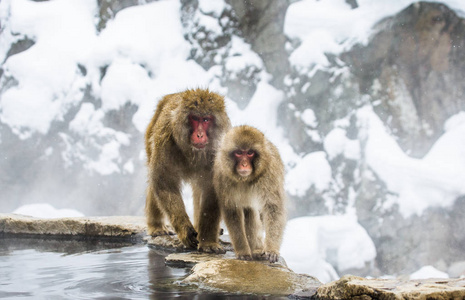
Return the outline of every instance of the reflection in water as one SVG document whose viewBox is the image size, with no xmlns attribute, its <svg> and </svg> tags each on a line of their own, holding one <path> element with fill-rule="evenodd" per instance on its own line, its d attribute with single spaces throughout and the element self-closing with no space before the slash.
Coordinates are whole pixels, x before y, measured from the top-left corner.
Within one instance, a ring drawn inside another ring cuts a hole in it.
<svg viewBox="0 0 465 300">
<path fill-rule="evenodd" d="M 171 268 L 165 265 L 164 258 L 168 254 L 140 245 L 94 242 L 41 240 L 31 239 L 0 239 L 0 298 L 12 298 L 49 299 L 53 298 L 62 299 L 165 299 L 173 298 L 182 299 L 259 299 L 263 297 L 216 293 L 201 291 L 195 287 L 185 287 L 175 283 L 187 275 L 190 270 L 186 269 Z"/>
</svg>

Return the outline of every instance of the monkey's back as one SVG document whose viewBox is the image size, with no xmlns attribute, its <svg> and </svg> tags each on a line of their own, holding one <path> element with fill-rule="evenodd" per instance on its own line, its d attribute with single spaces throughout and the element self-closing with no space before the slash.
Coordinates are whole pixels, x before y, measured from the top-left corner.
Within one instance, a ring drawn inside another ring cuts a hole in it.
<svg viewBox="0 0 465 300">
<path fill-rule="evenodd" d="M 145 135 L 145 146 L 147 157 L 148 164 L 150 162 L 154 153 L 158 147 L 160 142 L 165 142 L 171 138 L 172 134 L 172 130 L 170 124 L 170 115 L 166 112 L 175 110 L 178 105 L 179 105 L 180 101 L 178 94 L 170 94 L 163 97 L 158 103 L 154 115 L 151 120 L 147 128 Z"/>
</svg>

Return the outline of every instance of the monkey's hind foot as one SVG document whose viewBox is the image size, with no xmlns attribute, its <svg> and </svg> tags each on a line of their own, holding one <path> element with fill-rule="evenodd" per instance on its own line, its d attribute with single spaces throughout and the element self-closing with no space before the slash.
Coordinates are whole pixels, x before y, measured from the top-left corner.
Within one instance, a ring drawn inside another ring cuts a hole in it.
<svg viewBox="0 0 465 300">
<path fill-rule="evenodd" d="M 149 235 L 153 237 L 167 235 L 175 235 L 175 233 L 170 226 L 161 226 L 153 227 L 149 226 L 147 230 L 148 235 Z"/>
<path fill-rule="evenodd" d="M 209 253 L 222 254 L 227 253 L 219 243 L 200 243 L 199 246 L 199 252 Z"/>
<path fill-rule="evenodd" d="M 253 259 L 254 258 L 250 255 L 246 254 L 247 255 L 236 255 L 239 260 L 252 261 Z"/>
</svg>

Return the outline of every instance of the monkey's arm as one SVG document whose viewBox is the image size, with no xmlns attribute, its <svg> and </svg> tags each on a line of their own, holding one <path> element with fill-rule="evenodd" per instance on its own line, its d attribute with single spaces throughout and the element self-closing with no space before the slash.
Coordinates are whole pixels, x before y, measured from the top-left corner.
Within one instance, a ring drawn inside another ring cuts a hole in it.
<svg viewBox="0 0 465 300">
<path fill-rule="evenodd" d="M 262 259 L 264 254 L 263 238 L 262 223 L 259 212 L 255 208 L 248 207 L 243 210 L 244 214 L 245 226 L 247 233 L 247 238 L 252 254 L 255 259 Z"/>
<path fill-rule="evenodd" d="M 166 169 L 164 172 L 156 172 L 152 177 L 154 192 L 159 201 L 159 205 L 169 219 L 172 226 L 173 226 L 178 237 L 185 246 L 193 248 L 197 248 L 198 244 L 197 233 L 192 225 L 186 212 L 184 203 L 181 196 L 181 189 L 180 178 L 176 176 L 172 170 Z"/>
<path fill-rule="evenodd" d="M 265 242 L 265 255 L 268 260 L 272 263 L 277 262 L 279 258 L 279 252 L 285 226 L 286 222 L 286 214 L 284 204 L 284 196 L 282 192 L 277 192 L 275 193 L 271 193 L 272 195 L 265 204 L 263 218 L 264 216 L 265 230 L 266 235 Z"/>
<path fill-rule="evenodd" d="M 219 243 L 220 222 L 221 216 L 218 199 L 213 187 L 212 182 L 211 174 L 206 174 L 199 183 L 197 181 L 197 186 L 202 190 L 201 197 L 201 202 L 198 209 L 199 209 L 198 216 L 199 219 L 195 221 L 198 225 L 197 229 L 199 234 L 198 238 L 199 240 L 199 251 L 211 253 L 225 253 L 225 251 Z"/>
<path fill-rule="evenodd" d="M 252 254 L 247 240 L 246 235 L 243 210 L 241 209 L 231 207 L 223 208 L 223 216 L 229 232 L 236 256 L 238 258 L 242 260 L 252 260 Z"/>
</svg>

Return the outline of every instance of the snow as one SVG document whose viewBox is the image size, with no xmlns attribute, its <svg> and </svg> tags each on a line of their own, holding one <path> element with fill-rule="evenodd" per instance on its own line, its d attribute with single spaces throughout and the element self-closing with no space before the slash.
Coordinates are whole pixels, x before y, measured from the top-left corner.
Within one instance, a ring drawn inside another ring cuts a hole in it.
<svg viewBox="0 0 465 300">
<path fill-rule="evenodd" d="M 12 32 L 18 32 L 36 41 L 35 45 L 28 50 L 10 57 L 4 64 L 5 73 L 15 77 L 21 84 L 6 91 L 2 94 L 2 113 L 0 117 L 1 121 L 12 127 L 21 138 L 27 138 L 32 132 L 37 131 L 43 134 L 47 132 L 53 120 L 62 118 L 68 106 L 74 102 L 75 97 L 69 97 L 69 93 L 78 92 L 73 84 L 76 78 L 77 61 L 87 53 L 87 46 L 95 36 L 93 22 L 93 13 L 97 7 L 95 1 L 65 0 L 42 3 L 36 3 L 31 1 L 19 0 L 6 3 L 4 9 L 11 5 L 11 15 L 10 24 Z M 74 14 L 68 14 L 69 9 Z"/>
<path fill-rule="evenodd" d="M 83 103 L 80 109 L 73 120 L 71 121 L 69 126 L 70 130 L 83 134 L 87 134 L 92 135 L 99 131 L 102 125 L 101 120 L 104 116 L 103 112 L 99 111 L 96 111 L 94 105 L 91 103 Z"/>
<path fill-rule="evenodd" d="M 160 1 L 141 6 L 131 7 L 120 11 L 98 36 L 95 30 L 94 17 L 97 9 L 95 1 L 65 0 L 38 3 L 30 1 L 2 1 L 2 11 L 11 11 L 10 23 L 11 31 L 21 33 L 20 37 L 33 38 L 36 43 L 28 50 L 9 57 L 3 66 L 6 75 L 15 77 L 21 83 L 3 92 L 1 100 L 0 120 L 11 127 L 20 138 L 26 139 L 36 132 L 46 134 L 53 121 L 62 119 L 71 107 L 78 105 L 86 85 L 91 85 L 96 98 L 102 98 L 102 107 L 90 113 L 86 102 L 85 113 L 82 109 L 69 128 L 87 138 L 84 132 L 105 136 L 104 142 L 95 140 L 89 141 L 93 147 L 100 149 L 100 157 L 92 162 L 84 155 L 85 144 L 72 145 L 73 139 L 63 136 L 68 146 L 68 153 L 64 153 L 63 157 L 82 159 L 88 169 L 104 174 L 121 173 L 123 167 L 117 161 L 121 145 L 127 145 L 129 139 L 102 124 L 103 112 L 121 107 L 128 102 L 139 106 L 133 118 L 133 123 L 139 131 L 143 132 L 153 114 L 157 101 L 164 95 L 182 90 L 188 87 L 209 86 L 212 77 L 192 60 L 187 60 L 190 49 L 183 37 L 180 19 L 180 3 L 176 1 Z M 0 44 L 0 53 L 6 54 L 8 49 L 6 44 Z M 80 74 L 78 64 L 86 70 L 87 76 Z M 106 68 L 106 75 L 100 83 L 102 68 Z"/>
<path fill-rule="evenodd" d="M 209 15 L 204 15 L 203 17 L 199 19 L 199 26 L 201 27 L 205 27 L 207 30 L 216 35 L 220 35 L 222 33 L 222 29 L 219 23 L 217 18 L 208 16 Z"/>
<path fill-rule="evenodd" d="M 124 164 L 123 169 L 128 173 L 133 174 L 135 169 L 134 163 L 132 159 L 129 160 Z"/>
<path fill-rule="evenodd" d="M 423 279 L 434 278 L 439 278 L 446 279 L 450 276 L 446 273 L 438 270 L 432 266 L 424 266 L 417 271 L 411 274 L 410 277 L 411 280 Z"/>
<path fill-rule="evenodd" d="M 346 131 L 341 128 L 335 128 L 325 137 L 324 142 L 324 148 L 330 160 L 339 155 L 344 155 L 346 158 L 356 160 L 360 158 L 360 144 L 358 140 L 351 140 L 346 137 Z"/>
<path fill-rule="evenodd" d="M 327 0 L 323 1 L 311 0 L 295 1 L 289 7 L 285 18 L 284 31 L 289 37 L 298 39 L 303 43 L 291 54 L 290 63 L 299 69 L 306 69 L 314 64 L 326 66 L 328 62 L 325 53 L 338 53 L 358 42 L 365 43 L 372 33 L 372 27 L 380 20 L 395 14 L 416 1 L 412 0 L 379 1 L 365 0 L 357 0 L 359 8 L 353 9 L 343 0 Z M 465 2 L 460 0 L 434 1 L 441 2 L 459 10 L 465 11 Z"/>
<path fill-rule="evenodd" d="M 199 86 L 208 86 L 211 80 L 207 72 L 191 60 L 187 60 L 190 49 L 188 42 L 184 40 L 180 20 L 180 3 L 176 1 L 158 1 L 146 5 L 130 7 L 119 12 L 114 19 L 108 22 L 107 26 L 98 38 L 91 53 L 87 58 L 84 64 L 88 67 L 93 87 L 104 102 L 103 110 L 116 109 L 128 102 L 136 104 L 138 109 L 133 118 L 133 123 L 140 132 L 144 131 L 152 115 L 158 101 L 164 95 Z M 108 66 L 107 73 L 100 86 L 99 82 L 100 74 L 99 67 Z"/>
<path fill-rule="evenodd" d="M 332 171 L 330 166 L 326 158 L 326 154 L 322 151 L 310 153 L 303 157 L 299 162 L 296 167 L 289 171 L 286 176 L 286 190 L 292 195 L 303 197 L 310 187 L 314 186 L 317 191 L 323 191 L 329 188 L 330 183 L 332 179 L 331 173 Z"/>
<path fill-rule="evenodd" d="M 225 2 L 216 0 L 200 0 L 199 3 L 199 8 L 203 13 L 207 14 L 211 14 L 217 18 L 221 16 L 221 14 L 225 8 Z"/>
<path fill-rule="evenodd" d="M 64 157 L 66 163 L 71 165 L 74 158 L 79 157 L 83 157 L 87 148 L 94 147 L 98 147 L 96 140 L 100 140 L 100 152 L 97 159 L 87 158 L 85 160 L 84 167 L 89 170 L 105 175 L 121 172 L 119 165 L 121 158 L 119 152 L 119 148 L 124 145 L 129 145 L 129 135 L 125 133 L 116 131 L 103 125 L 104 112 L 101 110 L 96 110 L 92 103 L 83 103 L 75 117 L 70 123 L 69 127 L 71 131 L 76 133 L 80 138 L 76 143 L 75 147 L 71 146 L 69 138 L 65 137 L 64 138 L 68 145 L 69 149 Z"/>
<path fill-rule="evenodd" d="M 285 133 L 282 128 L 278 126 L 278 109 L 283 100 L 284 94 L 272 86 L 264 80 L 258 83 L 256 91 L 248 105 L 244 110 L 239 109 L 235 103 L 227 98 L 227 111 L 233 126 L 244 125 L 244 124 L 253 126 L 262 131 L 269 140 L 278 148 L 285 165 L 290 165 L 294 164 L 301 159 L 293 150 L 288 141 Z M 262 76 L 267 77 L 266 73 L 262 73 Z M 266 105 L 263 105 L 263 101 L 266 101 Z"/>
<path fill-rule="evenodd" d="M 12 212 L 15 214 L 18 214 L 35 217 L 40 218 L 57 218 L 78 217 L 82 217 L 85 215 L 80 212 L 76 210 L 72 209 L 55 209 L 52 205 L 45 203 L 38 203 L 34 204 L 23 205 Z"/>
<path fill-rule="evenodd" d="M 258 69 L 263 68 L 263 64 L 261 58 L 256 53 L 251 50 L 251 46 L 243 41 L 243 39 L 233 35 L 231 43 L 230 55 L 225 64 L 226 70 L 234 74 L 244 69 L 248 66 L 254 66 Z"/>
<path fill-rule="evenodd" d="M 141 6 L 135 6 L 122 10 L 116 14 L 115 18 L 107 23 L 106 27 L 97 39 L 91 54 L 87 59 L 92 63 L 98 66 L 107 65 L 117 58 L 130 58 L 134 63 L 138 63 L 146 66 L 156 75 L 163 71 L 170 62 L 177 61 L 184 62 L 189 54 L 189 47 L 182 34 L 182 27 L 180 21 L 180 3 L 176 1 L 160 1 Z"/>
<path fill-rule="evenodd" d="M 151 81 L 145 69 L 139 65 L 133 63 L 127 59 L 116 59 L 108 68 L 106 74 L 101 83 L 101 89 L 102 109 L 105 111 L 118 109 L 126 103 L 129 102 L 137 104 L 140 104 L 150 99 L 150 89 Z"/>
<path fill-rule="evenodd" d="M 90 170 L 94 170 L 103 175 L 108 175 L 114 173 L 120 173 L 119 163 L 121 162 L 121 158 L 119 154 L 119 148 L 123 144 L 116 140 L 112 140 L 102 146 L 101 151 L 97 160 L 91 161 L 84 166 Z"/>
<path fill-rule="evenodd" d="M 315 128 L 318 124 L 317 119 L 313 110 L 311 109 L 306 109 L 302 112 L 301 117 L 302 121 L 308 126 Z"/>
<path fill-rule="evenodd" d="M 363 227 L 358 224 L 355 217 L 347 215 L 341 216 L 331 216 L 303 217 L 290 220 L 287 224 L 281 249 L 281 254 L 290 268 L 295 272 L 300 273 L 305 273 L 316 277 L 324 283 L 340 278 L 335 269 L 342 273 L 347 270 L 354 268 L 363 268 L 367 264 L 373 263 L 376 256 L 376 250 L 374 244 Z"/>
<path fill-rule="evenodd" d="M 452 205 L 459 196 L 465 194 L 465 155 L 465 125 L 463 113 L 452 117 L 446 124 L 447 131 L 434 145 L 428 154 L 422 159 L 411 158 L 402 151 L 394 139 L 388 132 L 382 122 L 369 105 L 360 109 L 357 115 L 366 136 L 365 156 L 368 164 L 379 177 L 386 183 L 389 190 L 398 195 L 396 202 L 399 206 L 400 212 L 406 217 L 416 214 L 421 215 L 424 210 L 432 206 L 446 207 Z"/>
</svg>

